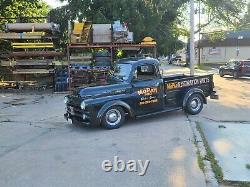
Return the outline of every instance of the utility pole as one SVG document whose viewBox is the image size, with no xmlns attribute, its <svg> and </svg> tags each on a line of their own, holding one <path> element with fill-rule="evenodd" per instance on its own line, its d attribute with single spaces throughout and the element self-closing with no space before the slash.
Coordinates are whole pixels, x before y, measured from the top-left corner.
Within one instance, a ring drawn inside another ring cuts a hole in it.
<svg viewBox="0 0 250 187">
<path fill-rule="evenodd" d="M 198 49 L 198 65 L 202 64 L 201 63 L 201 57 L 200 59 L 201 55 L 200 41 L 201 39 L 201 0 L 199 0 L 199 34 Z"/>
<path fill-rule="evenodd" d="M 195 59 L 195 55 L 194 38 L 194 26 L 195 28 L 194 21 L 194 16 L 195 12 L 194 7 L 194 0 L 190 0 L 190 75 L 193 76 L 194 74 L 194 69 Z"/>
</svg>

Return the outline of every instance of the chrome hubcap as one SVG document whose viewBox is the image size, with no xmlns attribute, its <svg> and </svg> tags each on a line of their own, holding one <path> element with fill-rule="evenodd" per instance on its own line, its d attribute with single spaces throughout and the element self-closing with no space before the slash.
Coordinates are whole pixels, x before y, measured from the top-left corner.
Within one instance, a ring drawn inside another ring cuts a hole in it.
<svg viewBox="0 0 250 187">
<path fill-rule="evenodd" d="M 113 109 L 109 110 L 106 114 L 106 121 L 109 125 L 114 126 L 120 123 L 121 119 L 121 114 L 119 110 L 115 109 Z"/>
<path fill-rule="evenodd" d="M 191 107 L 194 108 L 198 107 L 197 106 L 197 103 L 194 99 L 191 103 Z"/>
<path fill-rule="evenodd" d="M 199 110 L 202 104 L 200 98 L 197 97 L 193 98 L 193 99 L 190 104 L 191 104 L 191 106 L 192 110 L 197 111 Z"/>
<path fill-rule="evenodd" d="M 117 121 L 118 117 L 117 114 L 113 113 L 111 113 L 108 117 L 109 121 L 113 122 Z"/>
</svg>

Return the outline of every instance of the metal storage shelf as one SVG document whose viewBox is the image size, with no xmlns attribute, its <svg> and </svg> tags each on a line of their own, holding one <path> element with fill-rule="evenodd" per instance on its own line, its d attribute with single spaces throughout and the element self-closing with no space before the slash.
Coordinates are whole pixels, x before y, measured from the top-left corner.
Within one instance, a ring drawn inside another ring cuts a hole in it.
<svg viewBox="0 0 250 187">
<path fill-rule="evenodd" d="M 77 44 L 72 44 L 68 45 L 68 48 L 80 48 L 78 49 L 85 48 L 114 48 L 112 49 L 117 48 L 155 48 L 156 50 L 156 45 L 154 44 L 104 44 L 100 45 L 102 44 L 96 45 L 98 44 L 94 45 L 86 45 L 79 43 Z"/>
<path fill-rule="evenodd" d="M 126 44 L 120 43 L 102 44 L 90 44 L 79 43 L 75 44 L 69 44 L 67 47 L 67 55 L 68 63 L 69 81 L 69 90 L 73 90 L 71 89 L 75 87 L 74 81 L 70 79 L 75 78 L 73 74 L 72 76 L 72 71 L 70 67 L 71 59 L 71 55 L 70 57 L 71 51 L 71 49 L 99 49 L 103 48 L 111 50 L 110 51 L 111 57 L 111 62 L 113 62 L 114 58 L 114 50 L 119 49 L 125 49 L 123 50 L 129 49 L 133 49 L 152 48 L 153 50 L 153 54 L 155 58 L 156 56 L 156 44 L 138 44 L 124 43 Z M 98 72 L 102 73 L 109 72 L 106 70 L 76 70 L 79 71 L 88 71 L 94 73 L 98 73 Z M 85 76 L 81 77 L 84 78 L 84 77 Z"/>
</svg>

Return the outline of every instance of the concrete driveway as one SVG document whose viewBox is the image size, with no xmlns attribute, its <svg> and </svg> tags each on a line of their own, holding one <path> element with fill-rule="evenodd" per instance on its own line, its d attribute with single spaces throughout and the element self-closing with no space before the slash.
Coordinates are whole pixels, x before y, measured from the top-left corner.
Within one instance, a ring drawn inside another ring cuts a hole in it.
<svg viewBox="0 0 250 187">
<path fill-rule="evenodd" d="M 63 99 L 64 95 L 40 95 L 0 94 L 0 186 L 9 187 L 19 186 L 28 187 L 76 186 L 138 186 L 205 187 L 205 179 L 203 174 L 197 165 L 196 150 L 193 144 L 193 136 L 191 128 L 186 116 L 182 111 L 158 116 L 151 118 L 127 122 L 122 128 L 110 131 L 99 128 L 90 128 L 71 125 L 63 119 L 64 108 Z M 125 173 L 105 172 L 101 169 L 102 160 L 109 160 L 113 161 L 115 155 L 121 159 L 127 161 L 132 159 L 137 160 L 151 160 L 145 176 L 138 176 L 138 173 L 134 173 L 124 172 Z"/>
<path fill-rule="evenodd" d="M 209 100 L 209 104 L 205 106 L 204 110 L 200 115 L 194 116 L 190 116 L 190 120 L 194 122 L 200 122 L 206 138 L 211 149 L 215 155 L 219 165 L 222 169 L 224 176 L 224 181 L 235 182 L 244 182 L 250 180 L 250 170 L 245 167 L 249 164 L 250 152 L 248 148 L 249 139 L 250 121 L 250 78 L 241 78 L 236 80 L 229 76 L 222 78 L 215 74 L 214 78 L 216 89 L 219 95 L 219 100 Z"/>
<path fill-rule="evenodd" d="M 208 100 L 208 105 L 205 105 L 203 110 L 199 115 L 193 116 L 189 116 L 189 118 L 192 123 L 199 122 L 204 132 L 207 141 L 217 160 L 219 165 L 222 169 L 224 176 L 224 181 L 228 182 L 244 182 L 250 180 L 250 170 L 246 166 L 250 164 L 250 152 L 248 148 L 250 124 L 250 78 L 242 77 L 236 80 L 230 76 L 226 76 L 222 78 L 218 75 L 216 70 L 214 69 L 208 72 L 196 70 L 196 74 L 214 73 L 215 90 L 216 90 L 219 96 L 219 100 Z M 189 73 L 189 69 L 187 68 L 172 66 L 164 66 L 165 73 L 171 74 L 178 73 Z"/>
</svg>

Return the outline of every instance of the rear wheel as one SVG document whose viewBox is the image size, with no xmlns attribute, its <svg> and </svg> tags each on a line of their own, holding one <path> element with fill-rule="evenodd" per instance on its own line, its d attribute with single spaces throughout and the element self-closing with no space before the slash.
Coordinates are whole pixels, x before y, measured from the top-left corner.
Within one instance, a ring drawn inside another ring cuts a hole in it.
<svg viewBox="0 0 250 187">
<path fill-rule="evenodd" d="M 233 74 L 234 79 L 238 79 L 239 77 L 238 72 L 236 70 Z"/>
<path fill-rule="evenodd" d="M 124 123 L 125 119 L 125 115 L 124 111 L 121 107 L 115 106 L 116 107 L 112 107 L 107 110 L 104 114 L 102 118 L 102 126 L 107 129 L 116 129 L 118 128 Z"/>
<path fill-rule="evenodd" d="M 186 105 L 185 110 L 188 114 L 195 115 L 199 114 L 202 111 L 203 107 L 203 99 L 201 95 L 199 94 L 194 94 L 190 96 L 187 101 Z"/>
<path fill-rule="evenodd" d="M 224 72 L 225 71 L 221 70 L 219 72 L 220 77 L 224 77 Z"/>
</svg>

